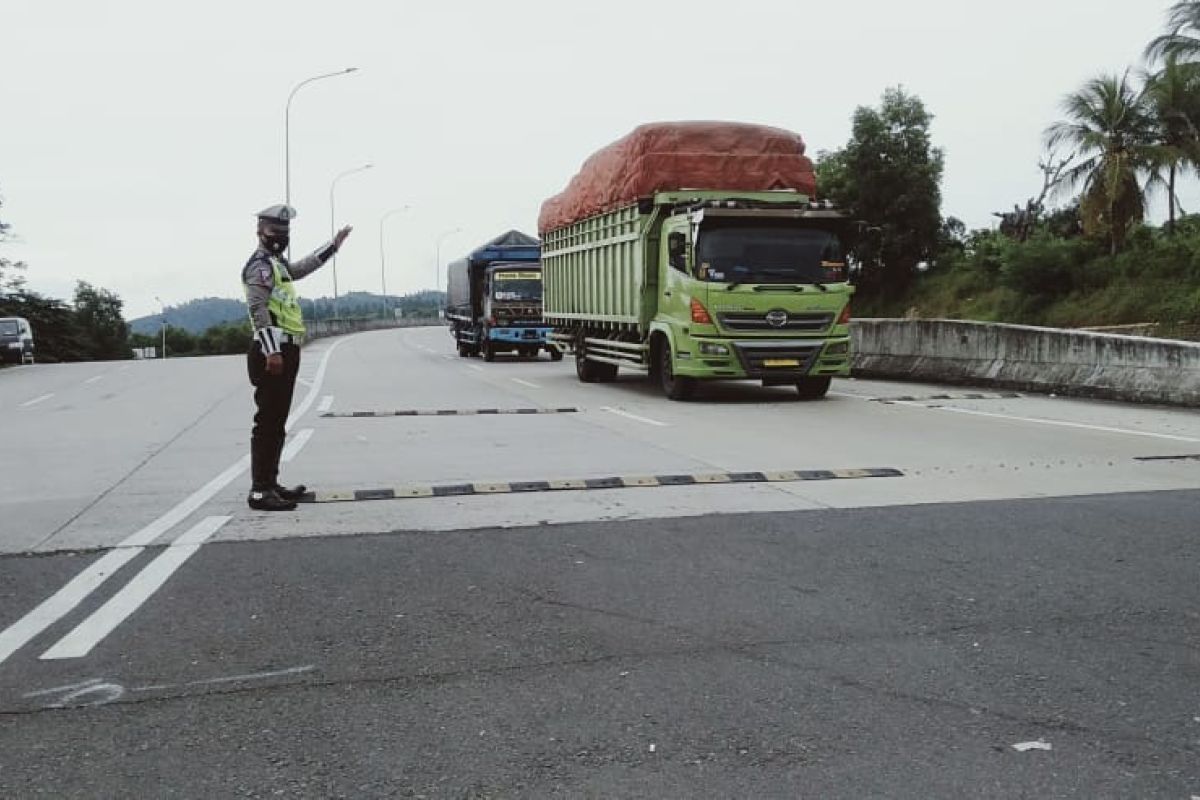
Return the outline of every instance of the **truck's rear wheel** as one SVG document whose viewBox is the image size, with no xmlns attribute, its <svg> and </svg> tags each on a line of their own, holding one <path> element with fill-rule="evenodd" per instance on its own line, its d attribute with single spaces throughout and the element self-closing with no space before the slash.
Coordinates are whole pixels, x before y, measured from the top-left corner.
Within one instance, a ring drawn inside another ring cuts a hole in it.
<svg viewBox="0 0 1200 800">
<path fill-rule="evenodd" d="M 799 379 L 796 384 L 801 399 L 810 400 L 820 399 L 824 397 L 830 388 L 832 378 L 829 376 L 822 376 L 820 377 L 808 377 Z"/>
<path fill-rule="evenodd" d="M 460 341 L 457 346 L 459 356 L 465 358 L 471 354 L 469 345 Z"/>
<path fill-rule="evenodd" d="M 670 400 L 684 401 L 689 399 L 694 395 L 696 387 L 696 379 L 686 376 L 678 376 L 674 373 L 673 360 L 668 341 L 665 336 L 661 336 L 656 339 L 655 348 L 655 368 L 663 392 Z"/>
<path fill-rule="evenodd" d="M 563 355 L 562 351 L 555 347 L 548 348 L 548 353 L 551 360 L 555 362 L 559 362 L 563 359 Z"/>
<path fill-rule="evenodd" d="M 610 382 L 616 379 L 618 368 L 615 364 L 598 362 L 587 359 L 585 346 L 582 339 L 575 346 L 575 357 L 577 377 L 581 382 L 590 383 Z"/>
</svg>

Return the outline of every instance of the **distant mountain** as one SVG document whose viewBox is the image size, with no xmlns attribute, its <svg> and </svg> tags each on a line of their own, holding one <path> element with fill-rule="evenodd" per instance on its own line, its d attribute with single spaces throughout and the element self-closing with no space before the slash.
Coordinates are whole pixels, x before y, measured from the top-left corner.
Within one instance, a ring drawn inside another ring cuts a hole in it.
<svg viewBox="0 0 1200 800">
<path fill-rule="evenodd" d="M 170 326 L 184 329 L 193 334 L 200 333 L 215 325 L 246 319 L 247 312 L 245 303 L 240 300 L 212 297 L 192 300 L 179 306 L 167 306 L 166 311 L 166 321 Z M 159 332 L 162 319 L 162 314 L 152 314 L 128 321 L 133 333 L 152 334 Z"/>
<path fill-rule="evenodd" d="M 178 306 L 167 306 L 165 313 L 168 325 L 197 335 L 216 325 L 240 322 L 248 317 L 245 301 L 211 297 L 193 300 Z M 380 317 L 385 311 L 384 296 L 366 292 L 353 292 L 339 297 L 336 312 L 332 298 L 301 299 L 301 305 L 306 319 Z M 405 317 L 434 317 L 445 295 L 441 292 L 424 291 L 401 297 L 388 295 L 386 309 L 391 314 L 398 308 Z M 162 319 L 162 314 L 152 314 L 128 321 L 132 332 L 150 335 L 159 332 Z"/>
</svg>

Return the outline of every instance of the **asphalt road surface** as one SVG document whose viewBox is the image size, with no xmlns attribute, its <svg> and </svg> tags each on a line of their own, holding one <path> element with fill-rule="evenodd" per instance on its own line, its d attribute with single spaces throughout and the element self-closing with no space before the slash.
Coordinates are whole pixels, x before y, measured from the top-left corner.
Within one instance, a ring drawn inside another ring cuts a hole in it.
<svg viewBox="0 0 1200 800">
<path fill-rule="evenodd" d="M 1200 421 L 1195 412 L 927 385 L 841 380 L 823 402 L 743 383 L 709 388 L 696 403 L 671 403 L 635 376 L 611 385 L 580 385 L 569 362 L 458 359 L 443 329 L 406 329 L 321 341 L 306 349 L 283 478 L 308 483 L 320 501 L 274 516 L 246 509 L 246 443 L 251 404 L 241 358 L 25 367 L 0 371 L 4 480 L 0 482 L 0 797 L 1138 797 L 1200 797 Z"/>
</svg>

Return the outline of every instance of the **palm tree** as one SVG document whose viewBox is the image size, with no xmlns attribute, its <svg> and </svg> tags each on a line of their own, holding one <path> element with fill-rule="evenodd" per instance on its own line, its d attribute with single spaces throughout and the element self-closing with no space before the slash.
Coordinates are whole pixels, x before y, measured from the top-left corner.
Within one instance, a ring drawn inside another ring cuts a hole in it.
<svg viewBox="0 0 1200 800">
<path fill-rule="evenodd" d="M 1157 73 L 1143 73 L 1144 87 L 1143 96 L 1156 124 L 1156 166 L 1167 171 L 1166 187 L 1169 209 L 1168 231 L 1174 233 L 1178 200 L 1176 186 L 1179 174 L 1200 165 L 1200 67 L 1198 63 L 1180 63 L 1178 55 L 1167 55 L 1162 69 Z"/>
<path fill-rule="evenodd" d="M 1067 120 L 1052 125 L 1047 131 L 1047 141 L 1051 148 L 1066 144 L 1084 159 L 1066 172 L 1061 185 L 1070 189 L 1083 183 L 1081 207 L 1085 233 L 1109 237 L 1112 253 L 1119 251 L 1130 228 L 1144 219 L 1145 199 L 1140 177 L 1152 178 L 1162 161 L 1162 154 L 1155 143 L 1155 122 L 1144 95 L 1132 85 L 1127 74 L 1100 76 L 1088 82 L 1082 89 L 1065 97 L 1061 104 Z"/>
<path fill-rule="evenodd" d="M 1153 39 L 1146 47 L 1145 55 L 1148 60 L 1155 61 L 1174 55 L 1186 62 L 1196 60 L 1200 55 L 1200 0 L 1180 0 L 1171 6 L 1168 12 L 1167 32 Z"/>
</svg>

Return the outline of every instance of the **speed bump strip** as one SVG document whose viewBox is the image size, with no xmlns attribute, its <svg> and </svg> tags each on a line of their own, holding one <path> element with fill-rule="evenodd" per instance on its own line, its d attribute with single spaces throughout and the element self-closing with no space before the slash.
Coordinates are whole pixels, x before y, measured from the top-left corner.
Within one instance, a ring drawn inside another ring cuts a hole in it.
<svg viewBox="0 0 1200 800">
<path fill-rule="evenodd" d="M 756 483 L 903 477 L 903 471 L 892 468 L 812 470 L 623 476 L 579 479 L 509 482 L 486 482 L 389 488 L 308 492 L 299 499 L 303 503 L 324 503 L 440 497 L 454 497 L 520 493 L 658 487 L 708 484 Z"/>
<path fill-rule="evenodd" d="M 1182 455 L 1148 456 L 1134 458 L 1135 461 L 1146 462 L 1169 461 L 1200 461 L 1200 454 L 1186 454 Z"/>
<path fill-rule="evenodd" d="M 416 409 L 402 410 L 326 412 L 320 415 L 324 418 L 363 418 L 386 417 L 447 416 L 515 415 L 559 414 L 578 413 L 580 409 L 573 407 L 564 407 L 560 408 L 513 408 L 509 409 L 499 408 L 465 409 Z"/>
<path fill-rule="evenodd" d="M 959 393 L 955 394 L 938 394 L 922 396 L 902 396 L 870 398 L 872 402 L 887 404 L 911 402 L 971 400 L 1014 399 L 1020 399 L 1022 395 L 1015 393 L 999 393 L 993 394 L 971 393 Z"/>
</svg>

